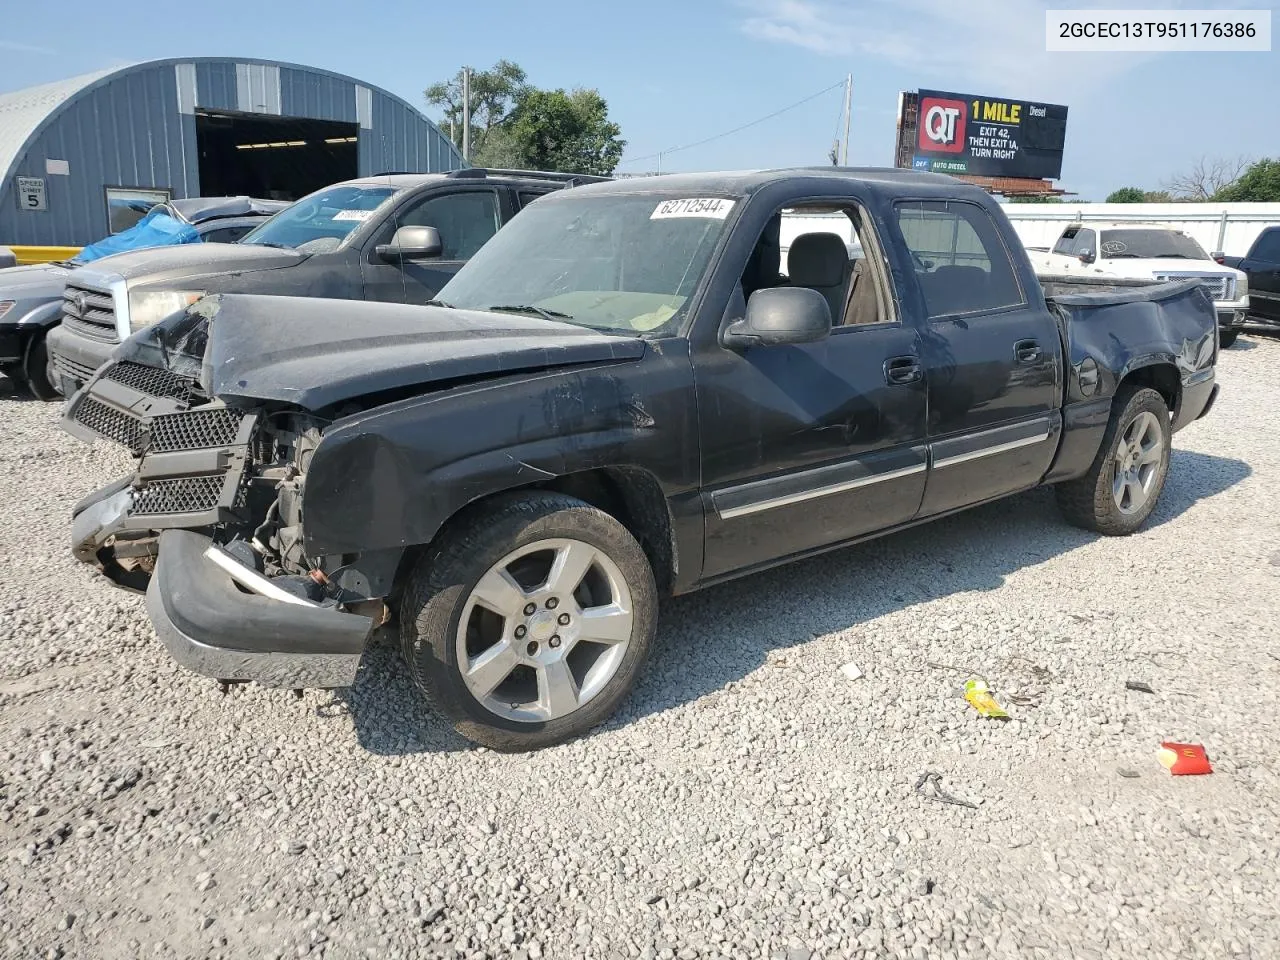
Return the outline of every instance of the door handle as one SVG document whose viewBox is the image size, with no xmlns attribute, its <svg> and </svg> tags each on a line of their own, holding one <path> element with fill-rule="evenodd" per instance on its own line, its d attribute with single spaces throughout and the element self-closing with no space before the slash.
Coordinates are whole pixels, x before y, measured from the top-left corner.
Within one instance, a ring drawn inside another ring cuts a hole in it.
<svg viewBox="0 0 1280 960">
<path fill-rule="evenodd" d="M 904 385 L 918 382 L 923 379 L 923 369 L 917 357 L 911 356 L 901 356 L 887 360 L 884 366 L 885 380 L 891 385 Z"/>
<path fill-rule="evenodd" d="M 1042 352 L 1040 346 L 1037 341 L 1031 340 L 1022 340 L 1015 343 L 1014 350 L 1016 361 L 1023 364 L 1032 364 L 1037 362 L 1042 358 Z"/>
</svg>

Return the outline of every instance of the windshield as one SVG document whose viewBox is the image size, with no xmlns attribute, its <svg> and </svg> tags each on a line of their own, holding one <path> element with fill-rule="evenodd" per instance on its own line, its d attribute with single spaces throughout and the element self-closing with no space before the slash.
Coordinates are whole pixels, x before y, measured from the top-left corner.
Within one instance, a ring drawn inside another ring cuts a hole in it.
<svg viewBox="0 0 1280 960">
<path fill-rule="evenodd" d="M 1100 249 L 1102 257 L 1109 259 L 1160 259 L 1167 258 L 1197 260 L 1206 260 L 1210 259 L 1201 246 L 1191 237 L 1173 230 L 1151 229 L 1102 230 Z"/>
<path fill-rule="evenodd" d="M 242 238 L 240 243 L 293 248 L 310 253 L 324 252 L 338 248 L 351 232 L 395 192 L 390 186 L 368 186 L 347 184 L 327 188 L 305 197 L 272 217 Z"/>
<path fill-rule="evenodd" d="M 561 196 L 528 206 L 479 251 L 438 294 L 438 301 L 457 308 L 507 311 L 599 329 L 659 337 L 675 333 L 683 321 L 688 301 L 699 284 L 736 200 L 647 194 L 643 195 Z"/>
</svg>

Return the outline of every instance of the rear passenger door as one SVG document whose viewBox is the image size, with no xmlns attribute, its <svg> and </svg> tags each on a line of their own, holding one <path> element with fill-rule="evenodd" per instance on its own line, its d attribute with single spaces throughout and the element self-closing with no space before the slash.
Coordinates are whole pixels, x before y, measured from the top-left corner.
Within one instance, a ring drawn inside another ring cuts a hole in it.
<svg viewBox="0 0 1280 960">
<path fill-rule="evenodd" d="M 1061 428 L 1059 405 L 1062 356 L 1058 327 L 1032 277 L 1019 273 L 999 227 L 981 204 L 966 201 L 916 200 L 895 203 L 895 222 L 912 260 L 922 316 L 921 352 L 927 374 L 930 469 L 920 515 L 937 514 L 1038 484 L 1052 461 Z"/>
</svg>

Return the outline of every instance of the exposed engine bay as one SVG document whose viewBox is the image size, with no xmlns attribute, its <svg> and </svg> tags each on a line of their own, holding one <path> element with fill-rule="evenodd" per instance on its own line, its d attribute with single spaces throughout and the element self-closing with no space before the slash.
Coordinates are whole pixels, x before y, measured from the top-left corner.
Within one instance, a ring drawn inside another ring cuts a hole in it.
<svg viewBox="0 0 1280 960">
<path fill-rule="evenodd" d="M 105 370 L 69 405 L 68 427 L 84 435 L 112 440 L 128 447 L 137 459 L 137 469 L 110 498 L 95 508 L 92 531 L 88 519 L 75 534 L 74 552 L 123 587 L 143 591 L 155 566 L 160 533 L 167 529 L 196 530 L 210 537 L 215 545 L 240 564 L 271 580 L 278 588 L 316 604 L 358 602 L 369 596 L 341 587 L 329 578 L 343 558 L 308 558 L 302 534 L 303 493 L 308 465 L 326 422 L 310 414 L 279 407 L 240 408 L 207 398 L 196 378 L 122 359 Z"/>
</svg>

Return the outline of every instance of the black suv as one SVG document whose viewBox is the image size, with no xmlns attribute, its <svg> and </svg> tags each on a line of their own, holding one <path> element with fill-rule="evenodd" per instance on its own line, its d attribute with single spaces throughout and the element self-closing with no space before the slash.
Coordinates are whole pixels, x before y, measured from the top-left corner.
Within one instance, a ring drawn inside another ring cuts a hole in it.
<svg viewBox="0 0 1280 960">
<path fill-rule="evenodd" d="M 387 173 L 332 185 L 301 199 L 231 245 L 158 248 L 117 255 L 104 262 L 77 269 L 67 277 L 62 324 L 48 335 L 49 379 L 66 397 L 79 388 L 128 335 L 181 311 L 207 293 L 245 293 L 425 304 L 492 235 L 524 206 L 550 191 L 607 178 L 570 174 L 475 168 L 440 174 Z"/>
</svg>

